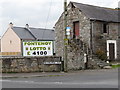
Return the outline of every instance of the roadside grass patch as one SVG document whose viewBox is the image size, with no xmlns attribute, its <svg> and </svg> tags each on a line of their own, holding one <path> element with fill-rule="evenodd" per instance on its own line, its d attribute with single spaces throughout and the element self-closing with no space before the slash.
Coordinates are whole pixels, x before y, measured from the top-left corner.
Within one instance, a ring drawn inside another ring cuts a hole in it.
<svg viewBox="0 0 120 90">
<path fill-rule="evenodd" d="M 118 65 L 112 65 L 112 68 L 120 68 L 120 64 L 116 64 Z"/>
</svg>

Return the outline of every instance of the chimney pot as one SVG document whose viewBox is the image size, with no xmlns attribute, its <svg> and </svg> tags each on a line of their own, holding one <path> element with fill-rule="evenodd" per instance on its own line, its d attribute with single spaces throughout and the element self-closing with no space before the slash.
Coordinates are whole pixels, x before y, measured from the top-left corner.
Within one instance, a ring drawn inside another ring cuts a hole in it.
<svg viewBox="0 0 120 90">
<path fill-rule="evenodd" d="M 13 27 L 13 23 L 11 22 L 10 21 L 9 27 L 12 28 Z"/>
<path fill-rule="evenodd" d="M 29 29 L 29 25 L 27 24 L 25 25 L 26 29 Z"/>
</svg>

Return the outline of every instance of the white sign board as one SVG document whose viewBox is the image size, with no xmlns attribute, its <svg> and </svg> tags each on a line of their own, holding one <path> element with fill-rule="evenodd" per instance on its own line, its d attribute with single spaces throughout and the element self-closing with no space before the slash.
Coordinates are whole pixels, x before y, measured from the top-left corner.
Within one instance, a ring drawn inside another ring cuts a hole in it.
<svg viewBox="0 0 120 90">
<path fill-rule="evenodd" d="M 67 39 L 70 39 L 71 29 L 71 27 L 66 27 L 66 31 Z"/>
<path fill-rule="evenodd" d="M 52 56 L 53 54 L 53 42 L 51 41 L 24 41 L 23 44 L 23 56 Z"/>
</svg>

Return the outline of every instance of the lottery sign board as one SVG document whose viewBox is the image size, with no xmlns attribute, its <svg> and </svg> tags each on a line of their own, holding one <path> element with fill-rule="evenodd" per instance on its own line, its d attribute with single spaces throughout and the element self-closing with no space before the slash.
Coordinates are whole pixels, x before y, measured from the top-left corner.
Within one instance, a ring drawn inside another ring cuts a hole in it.
<svg viewBox="0 0 120 90">
<path fill-rule="evenodd" d="M 51 41 L 23 41 L 23 56 L 52 56 L 53 54 L 53 42 Z"/>
</svg>

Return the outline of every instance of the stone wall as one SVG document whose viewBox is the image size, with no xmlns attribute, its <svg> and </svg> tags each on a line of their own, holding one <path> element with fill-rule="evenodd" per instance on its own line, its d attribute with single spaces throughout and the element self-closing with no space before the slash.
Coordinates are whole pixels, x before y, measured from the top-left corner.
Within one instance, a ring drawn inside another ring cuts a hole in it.
<svg viewBox="0 0 120 90">
<path fill-rule="evenodd" d="M 103 35 L 104 35 L 102 32 L 103 32 L 103 22 L 97 21 L 93 21 L 91 27 L 92 25 L 92 34 L 93 32 L 92 39 L 93 40 L 92 43 L 93 53 L 96 53 L 98 51 L 96 50 L 101 50 L 105 52 L 106 52 L 106 37 L 105 39 Z M 106 33 L 105 36 L 106 35 L 107 35 Z"/>
<path fill-rule="evenodd" d="M 2 57 L 4 58 L 0 58 L 0 62 L 2 62 L 2 71 L 3 73 L 10 72 L 36 72 L 51 71 L 60 71 L 61 69 L 61 57 Z"/>
<path fill-rule="evenodd" d="M 68 49 L 67 54 L 68 52 L 68 69 L 79 69 L 84 68 L 84 57 L 83 59 L 84 55 L 83 57 L 84 52 L 83 47 L 80 42 L 84 42 L 89 49 L 90 45 L 90 21 L 79 9 L 75 8 L 70 5 L 68 6 L 67 17 L 67 24 L 70 28 L 71 26 L 71 36 L 69 42 L 68 46 L 67 44 Z M 56 55 L 58 56 L 62 56 L 62 59 L 64 59 L 64 34 L 65 36 L 64 27 L 64 12 L 59 19 L 55 26 L 55 32 L 56 48 Z M 73 22 L 76 22 L 74 21 L 78 21 L 80 22 L 79 24 L 80 32 L 79 30 L 80 34 L 79 37 L 77 39 L 73 39 Z"/>
<path fill-rule="evenodd" d="M 89 62 L 93 59 L 94 59 L 93 57 L 97 58 L 96 54 L 97 50 L 103 50 L 105 54 L 107 59 L 107 49 L 106 51 L 107 45 L 107 40 L 117 40 L 118 42 L 118 23 L 113 23 L 109 22 L 107 26 L 108 32 L 109 33 L 103 33 L 103 23 L 107 23 L 103 21 L 93 20 L 91 20 L 81 11 L 77 8 L 76 8 L 70 4 L 69 4 L 67 8 L 67 23 L 68 27 L 71 27 L 71 36 L 69 42 L 68 46 L 67 44 L 68 52 L 67 50 L 68 58 L 68 69 L 77 69 L 84 68 L 84 54 L 87 53 L 90 58 L 87 59 L 91 60 Z M 65 34 L 64 21 L 64 12 L 63 12 L 56 24 L 55 27 L 55 31 L 56 49 L 56 55 L 62 57 L 62 60 L 64 60 L 64 38 Z M 78 37 L 77 38 L 73 38 L 73 23 L 77 21 L 79 21 L 79 32 L 80 32 Z M 91 53 L 93 50 L 93 54 Z M 90 59 L 91 57 L 92 55 L 92 59 Z M 119 54 L 119 49 L 118 52 Z M 119 43 L 118 44 L 119 46 Z"/>
<path fill-rule="evenodd" d="M 117 53 L 118 51 L 117 55 L 119 62 L 120 60 L 120 38 L 119 36 L 117 43 L 117 48 L 118 46 Z"/>
<path fill-rule="evenodd" d="M 92 28 L 93 27 L 92 31 L 93 33 L 92 39 L 93 37 L 93 52 L 95 53 L 99 50 L 101 50 L 105 52 L 107 57 L 107 40 L 116 40 L 118 44 L 117 45 L 117 49 L 118 47 L 117 52 L 119 55 L 119 44 L 118 35 L 119 37 L 118 33 L 119 35 L 118 31 L 119 31 L 118 27 L 120 24 L 116 23 L 108 23 L 107 29 L 107 33 L 103 33 L 103 23 L 105 22 L 98 21 L 94 21 L 93 24 Z M 119 59 L 119 56 L 118 57 Z"/>
<path fill-rule="evenodd" d="M 120 23 L 118 26 L 118 44 L 117 42 L 118 46 L 118 60 L 120 60 Z M 118 12 L 118 20 L 120 20 L 120 9 Z M 120 6 L 120 1 L 119 3 L 119 8 Z"/>
<path fill-rule="evenodd" d="M 0 53 L 1 51 L 1 35 L 0 37 Z"/>
<path fill-rule="evenodd" d="M 120 29 L 119 26 L 120 28 L 120 23 L 110 23 L 109 26 L 110 26 L 109 29 L 110 27 L 109 31 L 110 29 L 109 38 L 106 39 L 110 40 L 108 39 L 112 40 L 116 40 L 117 42 L 117 60 L 120 60 L 120 41 L 119 37 L 120 33 Z"/>
<path fill-rule="evenodd" d="M 118 60 L 120 60 L 120 23 L 118 26 L 118 40 L 117 44 L 118 48 Z M 120 13 L 119 14 L 120 16 Z M 120 17 L 119 18 L 120 20 Z"/>
</svg>

